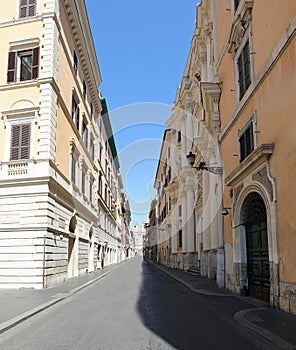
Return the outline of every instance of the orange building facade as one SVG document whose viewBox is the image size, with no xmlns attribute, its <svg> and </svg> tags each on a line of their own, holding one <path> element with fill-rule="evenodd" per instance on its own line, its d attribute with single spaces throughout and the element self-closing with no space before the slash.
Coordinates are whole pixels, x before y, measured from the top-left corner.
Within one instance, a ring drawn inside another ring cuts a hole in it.
<svg viewBox="0 0 296 350">
<path fill-rule="evenodd" d="M 237 0 L 215 0 L 216 62 L 219 81 L 222 87 L 220 102 L 221 133 L 219 139 L 222 157 L 224 179 L 223 204 L 230 214 L 224 217 L 225 279 L 226 287 L 238 293 L 248 293 L 252 296 L 269 301 L 271 305 L 296 314 L 296 257 L 294 253 L 296 242 L 296 219 L 294 215 L 294 206 L 296 195 L 296 188 L 293 182 L 296 175 L 295 133 L 296 129 L 295 119 L 296 101 L 294 94 L 296 87 L 296 16 L 296 2 L 292 0 L 275 1 Z"/>
</svg>

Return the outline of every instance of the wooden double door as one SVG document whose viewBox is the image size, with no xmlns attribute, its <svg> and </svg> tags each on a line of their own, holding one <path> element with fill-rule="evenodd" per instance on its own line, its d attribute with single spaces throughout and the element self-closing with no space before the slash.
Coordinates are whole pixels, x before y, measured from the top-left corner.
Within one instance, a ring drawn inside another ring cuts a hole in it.
<svg viewBox="0 0 296 350">
<path fill-rule="evenodd" d="M 270 293 L 270 270 L 268 246 L 267 224 L 266 209 L 263 199 L 258 193 L 252 193 L 247 197 L 246 220 L 246 226 L 247 264 L 247 268 L 249 291 L 250 295 L 265 301 L 269 301 Z"/>
</svg>

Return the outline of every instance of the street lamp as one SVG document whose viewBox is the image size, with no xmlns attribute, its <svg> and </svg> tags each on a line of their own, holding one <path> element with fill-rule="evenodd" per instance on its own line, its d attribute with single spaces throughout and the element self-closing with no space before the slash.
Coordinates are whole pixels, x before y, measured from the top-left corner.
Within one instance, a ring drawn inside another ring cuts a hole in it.
<svg viewBox="0 0 296 350">
<path fill-rule="evenodd" d="M 196 154 L 195 154 L 190 151 L 188 155 L 186 156 L 188 161 L 188 165 L 192 167 L 190 168 L 194 168 L 198 170 L 205 170 L 210 172 L 214 174 L 222 174 L 223 170 L 223 168 L 221 167 L 211 167 L 207 166 L 205 162 L 200 162 L 198 166 L 194 166 L 195 161 L 196 157 Z"/>
</svg>

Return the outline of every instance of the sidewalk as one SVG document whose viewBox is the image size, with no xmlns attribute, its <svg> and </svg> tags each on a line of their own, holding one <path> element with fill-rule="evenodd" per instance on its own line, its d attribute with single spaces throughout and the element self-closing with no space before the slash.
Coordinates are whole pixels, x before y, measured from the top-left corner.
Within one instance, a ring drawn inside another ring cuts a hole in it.
<svg viewBox="0 0 296 350">
<path fill-rule="evenodd" d="M 237 312 L 233 315 L 234 319 L 241 323 L 241 324 L 267 339 L 277 346 L 281 349 L 292 350 L 296 350 L 296 316 L 272 308 L 266 303 L 251 297 L 242 297 L 232 293 L 226 289 L 219 289 L 214 281 L 204 277 L 198 276 L 192 273 L 170 268 L 156 263 L 149 260 L 145 260 L 147 261 L 185 286 L 194 293 L 216 297 L 228 298 L 235 298 L 242 302 L 242 310 Z M 246 309 L 246 302 L 250 307 Z"/>
<path fill-rule="evenodd" d="M 72 278 L 65 282 L 56 286 L 51 287 L 47 289 L 38 290 L 32 289 L 20 289 L 16 290 L 12 289 L 0 289 L 0 334 L 29 318 L 42 311 L 76 293 L 82 289 L 94 283 L 107 275 L 115 269 L 119 267 L 122 263 L 109 266 L 101 270 L 97 270 L 86 275 Z"/>
</svg>

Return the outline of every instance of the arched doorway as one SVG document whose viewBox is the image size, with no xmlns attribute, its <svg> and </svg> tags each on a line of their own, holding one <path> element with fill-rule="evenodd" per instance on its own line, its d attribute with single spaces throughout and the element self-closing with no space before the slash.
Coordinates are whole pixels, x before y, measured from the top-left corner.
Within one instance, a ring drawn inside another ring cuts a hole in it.
<svg viewBox="0 0 296 350">
<path fill-rule="evenodd" d="M 242 212 L 243 216 L 243 222 L 245 223 L 246 241 L 247 265 L 248 286 L 250 295 L 269 302 L 270 296 L 270 277 L 269 254 L 268 246 L 267 223 L 266 206 L 260 194 L 256 192 L 252 192 L 245 199 Z"/>
</svg>

